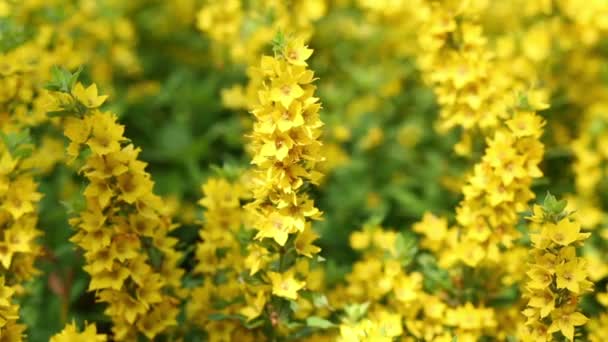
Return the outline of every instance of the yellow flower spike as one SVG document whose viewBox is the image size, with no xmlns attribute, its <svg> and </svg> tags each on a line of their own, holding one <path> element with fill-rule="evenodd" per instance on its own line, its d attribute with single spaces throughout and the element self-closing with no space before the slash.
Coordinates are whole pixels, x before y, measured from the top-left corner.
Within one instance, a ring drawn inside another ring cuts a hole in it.
<svg viewBox="0 0 608 342">
<path fill-rule="evenodd" d="M 176 324 L 177 310 L 177 296 L 185 295 L 180 282 L 183 270 L 176 266 L 181 255 L 174 250 L 177 240 L 167 235 L 174 227 L 162 200 L 153 194 L 153 183 L 145 169 L 147 164 L 137 159 L 140 150 L 129 144 L 124 136 L 124 126 L 120 125 L 115 114 L 96 110 L 107 97 L 98 95 L 96 85 L 85 89 L 80 83 L 73 88 L 73 95 L 87 108 L 83 118 L 66 118 L 65 134 L 70 141 L 69 154 L 71 158 L 77 157 L 83 144 L 91 148 L 80 171 L 89 182 L 83 193 L 86 200 L 86 208 L 69 222 L 78 230 L 70 240 L 83 249 L 86 262 L 84 269 L 91 277 L 88 290 L 96 292 L 97 300 L 106 304 L 105 312 L 112 320 L 113 338 L 118 341 L 130 340 L 140 332 L 151 339 Z M 157 258 L 152 257 L 142 246 L 142 238 L 146 238 L 146 249 L 152 248 L 156 251 Z"/>
<path fill-rule="evenodd" d="M 530 219 L 533 223 L 533 229 L 542 231 L 532 236 L 533 246 L 532 257 L 529 265 L 530 269 L 527 273 L 529 279 L 525 287 L 525 296 L 529 298 L 528 306 L 522 313 L 527 317 L 526 326 L 519 329 L 519 337 L 525 341 L 551 340 L 551 334 L 560 331 L 570 342 L 574 338 L 574 327 L 586 324 L 587 318 L 576 310 L 580 295 L 592 290 L 593 284 L 587 279 L 589 270 L 585 259 L 577 256 L 576 249 L 572 244 L 577 241 L 585 240 L 589 234 L 580 233 L 580 224 L 574 216 L 568 216 L 568 212 L 554 212 L 560 209 L 551 203 L 557 202 L 554 197 L 546 196 L 554 199 L 550 203 L 546 198 L 544 207 L 534 206 L 534 214 Z M 558 223 L 554 222 L 556 216 L 561 218 Z"/>
<path fill-rule="evenodd" d="M 283 273 L 273 272 L 268 272 L 268 276 L 271 282 L 272 286 L 272 293 L 277 296 L 288 299 L 292 300 L 296 300 L 298 297 L 298 291 L 302 289 L 307 284 L 303 281 L 299 281 L 295 278 L 294 271 L 295 270 L 291 270 Z"/>
<path fill-rule="evenodd" d="M 108 96 L 106 95 L 98 95 L 97 85 L 95 84 L 90 85 L 86 90 L 83 85 L 79 82 L 74 85 L 71 91 L 72 95 L 83 105 L 90 109 L 100 107 L 104 103 Z"/>
</svg>

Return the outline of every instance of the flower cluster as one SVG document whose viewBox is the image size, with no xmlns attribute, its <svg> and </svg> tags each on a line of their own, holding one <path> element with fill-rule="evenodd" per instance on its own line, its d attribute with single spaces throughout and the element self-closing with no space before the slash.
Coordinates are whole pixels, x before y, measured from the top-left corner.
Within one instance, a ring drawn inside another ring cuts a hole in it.
<svg viewBox="0 0 608 342">
<path fill-rule="evenodd" d="M 231 59 L 236 62 L 253 62 L 257 59 L 264 46 L 272 40 L 278 30 L 289 27 L 295 32 L 306 35 L 310 35 L 312 23 L 318 20 L 324 16 L 328 5 L 326 0 L 298 0 L 287 3 L 271 0 L 257 0 L 253 3 L 244 5 L 240 0 L 229 0 L 224 2 L 208 1 L 202 6 L 197 15 L 197 27 L 217 43 L 220 51 L 227 48 Z"/>
<path fill-rule="evenodd" d="M 533 246 L 527 273 L 528 277 L 525 287 L 525 295 L 529 300 L 526 308 L 523 312 L 527 319 L 525 326 L 521 330 L 521 338 L 525 341 L 552 341 L 554 333 L 559 332 L 570 341 L 574 341 L 575 327 L 585 324 L 588 318 L 579 312 L 578 305 L 582 295 L 592 290 L 593 285 L 588 279 L 588 264 L 584 257 L 577 256 L 576 247 L 589 237 L 589 233 L 581 233 L 581 224 L 569 215 L 564 209 L 566 205 L 565 201 L 556 201 L 554 197 L 548 195 L 543 206 L 535 205 L 533 211 L 531 230 L 531 238 Z"/>
<path fill-rule="evenodd" d="M 403 336 L 404 340 L 450 341 L 455 337 L 468 341 L 474 341 L 496 328 L 497 322 L 493 310 L 482 305 L 477 307 L 470 302 L 460 302 L 447 293 L 429 291 L 429 287 L 424 278 L 430 275 L 407 270 L 411 265 L 415 241 L 410 237 L 376 226 L 367 226 L 361 231 L 354 232 L 351 236 L 351 246 L 355 249 L 363 252 L 363 257 L 353 265 L 353 271 L 346 276 L 347 283 L 345 287 L 339 286 L 334 289 L 330 298 L 333 305 L 343 308 L 345 315 L 344 321 L 340 328 L 340 336 L 343 341 L 356 340 L 353 336 L 358 336 L 358 341 L 368 341 L 364 336 L 370 337 L 376 334 L 380 340 L 392 341 L 394 336 Z M 368 318 L 359 317 L 366 313 L 353 317 L 354 303 L 367 303 Z M 434 218 L 427 216 L 426 221 Z M 416 225 L 425 225 L 423 221 Z"/>
<path fill-rule="evenodd" d="M 347 341 L 606 341 L 608 297 L 608 205 L 606 173 L 608 162 L 607 3 L 602 0 L 333 0 L 185 0 L 163 1 L 131 0 L 0 0 L 0 341 L 302 341 L 306 342 Z M 526 222 L 530 201 L 549 190 L 568 200 L 570 205 L 549 195 Z"/>
<path fill-rule="evenodd" d="M 68 91 L 56 93 L 57 109 L 67 112 L 64 124 L 64 134 L 71 141 L 66 151 L 72 160 L 76 159 L 85 147 L 89 152 L 80 170 L 88 182 L 83 193 L 87 207 L 69 222 L 78 230 L 71 240 L 83 249 L 86 262 L 84 269 L 92 276 L 88 289 L 96 292 L 97 299 L 108 304 L 105 313 L 112 319 L 114 340 L 132 340 L 140 333 L 151 339 L 176 324 L 181 283 L 182 270 L 177 267 L 181 255 L 173 248 L 178 240 L 168 235 L 175 227 L 171 222 L 161 198 L 153 194 L 153 182 L 145 169 L 146 163 L 138 160 L 139 149 L 135 148 L 124 136 L 124 127 L 117 123 L 117 116 L 99 109 L 108 96 L 99 95 L 95 84 L 85 88 L 81 83 L 75 83 Z"/>
<path fill-rule="evenodd" d="M 538 164 L 542 161 L 544 148 L 539 139 L 542 134 L 543 120 L 533 112 L 517 110 L 506 123 L 507 128 L 496 131 L 492 138 L 488 139 L 486 148 L 483 158 L 475 167 L 462 190 L 464 197 L 456 211 L 456 220 L 462 229 L 457 249 L 451 251 L 455 254 L 447 253 L 445 263 L 449 265 L 451 257 L 473 267 L 485 260 L 496 262 L 500 260 L 500 247 L 510 248 L 519 236 L 515 226 L 518 220 L 518 213 L 524 211 L 529 201 L 535 197 L 530 188 L 532 180 L 543 176 Z"/>
<path fill-rule="evenodd" d="M 23 282 L 30 279 L 37 273 L 34 266 L 35 261 L 40 252 L 40 248 L 35 240 L 42 234 L 36 228 L 38 219 L 37 212 L 38 203 L 42 197 L 32 171 L 27 165 L 28 161 L 27 152 L 31 146 L 27 147 L 27 131 L 15 131 L 1 129 L 0 133 L 4 139 L 0 143 L 0 230 L 2 238 L 0 238 L 0 276 L 5 278 L 7 285 L 19 287 Z M 0 129 L 4 127 L 0 123 Z"/>
<path fill-rule="evenodd" d="M 312 230 L 311 221 L 321 218 L 321 214 L 305 191 L 309 184 L 317 184 L 322 174 L 315 169 L 322 159 L 319 154 L 322 123 L 319 116 L 320 104 L 314 94 L 314 74 L 307 67 L 307 60 L 312 53 L 300 38 L 287 42 L 278 42 L 275 57 L 263 56 L 257 70 L 262 80 L 259 92 L 259 103 L 251 112 L 256 117 L 251 138 L 252 164 L 256 166 L 252 171 L 251 180 L 252 201 L 246 205 L 258 243 L 251 244 L 246 262 L 250 276 L 262 277 L 263 281 L 270 286 L 271 294 L 279 298 L 294 300 L 298 299 L 298 292 L 306 287 L 306 282 L 298 274 L 307 274 L 308 262 L 300 257 L 311 258 L 321 250 L 313 244 L 317 237 Z M 257 296 L 254 303 L 249 303 L 254 310 L 247 315 L 252 319 L 260 315 L 265 301 L 264 297 Z M 269 270 L 261 272 L 264 265 L 277 265 Z M 267 243 L 268 238 L 272 243 Z"/>
<path fill-rule="evenodd" d="M 402 335 L 403 331 L 402 324 L 402 319 L 400 315 L 381 311 L 372 318 L 365 318 L 355 322 L 347 321 L 340 325 L 340 337 L 336 340 L 340 342 L 357 341 L 367 341 L 390 342 Z"/>
<path fill-rule="evenodd" d="M 480 12 L 481 1 L 470 1 L 456 5 L 434 3 L 430 5 L 428 18 L 423 30 L 424 34 L 420 35 L 421 54 L 419 58 L 420 66 L 427 81 L 433 88 L 441 107 L 439 129 L 445 131 L 455 127 L 462 127 L 465 134 L 457 147 L 457 152 L 465 155 L 470 152 L 472 134 L 476 128 L 491 132 L 508 114 L 507 109 L 510 105 L 508 95 L 514 83 L 506 73 L 501 73 L 496 67 L 493 52 L 487 48 L 488 40 L 484 35 L 482 26 L 475 20 L 475 15 Z"/>
<path fill-rule="evenodd" d="M 248 318 L 260 312 L 250 314 L 239 299 L 247 290 L 242 283 L 242 273 L 246 271 L 246 265 L 251 262 L 259 264 L 264 262 L 259 258 L 250 258 L 246 264 L 239 240 L 245 220 L 245 214 L 241 206 L 241 202 L 246 196 L 245 187 L 238 181 L 231 182 L 222 178 L 209 178 L 202 187 L 203 198 L 198 203 L 205 208 L 204 221 L 199 233 L 200 241 L 196 247 L 196 257 L 197 263 L 194 269 L 195 274 L 203 276 L 203 284 L 193 289 L 191 293 L 192 300 L 188 302 L 187 313 L 189 320 L 207 331 L 212 340 L 229 340 L 238 338 L 245 340 L 249 338 L 255 341 L 255 334 L 249 333 L 237 320 L 221 322 L 209 320 L 211 314 L 228 316 L 242 314 Z"/>
</svg>

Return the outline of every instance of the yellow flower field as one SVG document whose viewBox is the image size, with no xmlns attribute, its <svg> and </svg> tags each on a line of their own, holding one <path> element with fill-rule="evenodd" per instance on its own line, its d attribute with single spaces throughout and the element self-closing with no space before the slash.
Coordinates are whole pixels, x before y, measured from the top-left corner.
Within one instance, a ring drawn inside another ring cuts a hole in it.
<svg viewBox="0 0 608 342">
<path fill-rule="evenodd" d="M 135 0 L 0 0 L 0 342 L 195 341 L 490 342 L 608 341 L 608 2 L 603 0 Z"/>
</svg>

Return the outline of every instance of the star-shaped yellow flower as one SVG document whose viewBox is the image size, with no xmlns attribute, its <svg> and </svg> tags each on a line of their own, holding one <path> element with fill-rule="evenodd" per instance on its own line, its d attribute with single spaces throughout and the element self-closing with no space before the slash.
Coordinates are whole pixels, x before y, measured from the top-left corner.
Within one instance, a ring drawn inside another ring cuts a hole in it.
<svg viewBox="0 0 608 342">
<path fill-rule="evenodd" d="M 292 300 L 296 300 L 298 297 L 298 291 L 305 286 L 305 282 L 299 281 L 295 278 L 293 269 L 284 273 L 272 272 L 268 273 L 272 286 L 272 293 L 277 296 Z"/>
<path fill-rule="evenodd" d="M 90 85 L 86 90 L 83 85 L 79 81 L 73 88 L 71 92 L 74 97 L 81 103 L 88 108 L 96 108 L 100 106 L 104 103 L 108 96 L 106 95 L 98 95 L 97 85 L 95 84 Z"/>
</svg>

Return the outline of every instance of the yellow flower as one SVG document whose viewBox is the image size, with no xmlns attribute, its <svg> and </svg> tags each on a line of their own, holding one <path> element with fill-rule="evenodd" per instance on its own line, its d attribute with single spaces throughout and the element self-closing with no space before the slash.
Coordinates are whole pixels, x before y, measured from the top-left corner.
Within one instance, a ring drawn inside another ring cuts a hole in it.
<svg viewBox="0 0 608 342">
<path fill-rule="evenodd" d="M 280 161 L 282 161 L 287 157 L 289 152 L 292 148 L 294 146 L 294 142 L 289 135 L 276 135 L 270 140 L 266 141 L 261 149 L 258 156 L 273 159 Z"/>
<path fill-rule="evenodd" d="M 91 137 L 88 139 L 87 144 L 95 154 L 102 155 L 106 155 L 113 152 L 118 152 L 120 149 L 120 142 L 123 140 L 124 126 L 120 125 L 116 122 L 116 116 L 112 114 L 108 114 L 97 112 L 87 118 L 91 127 Z"/>
<path fill-rule="evenodd" d="M 530 280 L 527 284 L 528 288 L 540 290 L 547 288 L 551 284 L 552 280 L 552 276 L 551 272 L 546 269 L 539 267 L 534 267 L 526 273 L 529 276 Z"/>
<path fill-rule="evenodd" d="M 79 82 L 74 85 L 71 92 L 74 97 L 82 104 L 88 108 L 96 108 L 102 105 L 105 100 L 107 99 L 108 95 L 98 95 L 97 85 L 95 84 L 90 85 L 86 90 L 83 85 Z"/>
<path fill-rule="evenodd" d="M 402 302 L 409 302 L 413 301 L 419 297 L 422 288 L 422 284 L 423 278 L 421 274 L 416 271 L 408 276 L 402 275 L 397 276 L 393 290 L 395 294 L 396 299 Z"/>
<path fill-rule="evenodd" d="M 520 328 L 518 332 L 518 336 L 521 341 L 546 342 L 551 341 L 552 338 L 551 333 L 548 332 L 548 328 L 543 324 L 538 323 L 534 323 L 529 325 L 524 326 L 520 326 Z"/>
<path fill-rule="evenodd" d="M 247 108 L 247 98 L 243 88 L 241 85 L 234 85 L 229 88 L 225 88 L 221 90 L 221 101 L 223 105 L 227 108 L 232 109 L 242 109 Z"/>
<path fill-rule="evenodd" d="M 539 309 L 540 317 L 543 318 L 549 315 L 555 308 L 555 296 L 552 292 L 548 290 L 540 291 L 533 292 L 528 303 L 528 306 L 534 308 Z"/>
<path fill-rule="evenodd" d="M 542 118 L 537 115 L 533 112 L 518 111 L 513 118 L 507 121 L 506 123 L 516 137 L 523 137 L 530 136 L 536 138 L 540 137 L 543 132 L 543 127 L 545 124 Z"/>
<path fill-rule="evenodd" d="M 3 209 L 10 213 L 14 219 L 20 219 L 23 215 L 34 212 L 36 203 L 42 198 L 42 194 L 36 191 L 38 186 L 30 176 L 20 175 L 11 184 L 3 203 L 0 204 L 0 209 Z"/>
<path fill-rule="evenodd" d="M 291 64 L 301 66 L 307 66 L 306 60 L 312 55 L 313 51 L 312 49 L 308 49 L 304 42 L 302 38 L 298 38 L 289 41 L 286 46 L 283 52 L 283 55 L 287 61 Z"/>
<path fill-rule="evenodd" d="M 85 142 L 88 138 L 90 133 L 91 127 L 90 128 L 91 121 L 78 118 L 70 117 L 66 118 L 63 126 L 64 128 L 64 135 L 72 142 L 77 144 L 81 144 Z"/>
<path fill-rule="evenodd" d="M 125 280 L 129 277 L 130 273 L 128 269 L 119 265 L 120 264 L 115 263 L 111 270 L 104 270 L 92 277 L 89 286 L 89 291 L 100 289 L 109 288 L 117 290 L 121 289 Z"/>
<path fill-rule="evenodd" d="M 466 242 L 461 244 L 460 244 L 455 252 L 458 256 L 460 260 L 461 260 L 466 264 L 471 267 L 475 267 L 482 261 L 485 256 L 485 252 L 483 248 L 477 244 L 472 242 Z"/>
<path fill-rule="evenodd" d="M 558 265 L 555 267 L 557 287 L 561 289 L 566 288 L 574 293 L 580 293 L 580 283 L 585 281 L 587 274 L 586 270 L 575 260 L 574 260 Z"/>
<path fill-rule="evenodd" d="M 364 250 L 371 246 L 371 237 L 372 239 L 370 232 L 367 230 L 363 230 L 361 231 L 356 231 L 352 233 L 351 234 L 349 238 L 351 248 L 355 249 L 356 250 Z"/>
<path fill-rule="evenodd" d="M 209 2 L 201 8 L 197 15 L 197 27 L 202 31 L 210 35 L 215 40 L 223 42 L 228 42 L 235 37 L 239 30 L 242 17 L 241 1 L 237 0 L 228 0 L 221 2 Z"/>
<path fill-rule="evenodd" d="M 403 331 L 402 316 L 396 313 L 391 313 L 384 311 L 382 311 L 373 318 L 379 323 L 377 327 L 380 336 L 393 338 L 402 335 Z"/>
<path fill-rule="evenodd" d="M 263 247 L 256 244 L 248 245 L 248 254 L 244 261 L 245 267 L 249 269 L 249 274 L 252 275 L 256 274 L 263 266 L 265 266 L 268 260 L 268 251 Z"/>
<path fill-rule="evenodd" d="M 563 309 L 557 310 L 552 314 L 553 321 L 548 331 L 551 333 L 554 332 L 559 331 L 570 341 L 574 341 L 574 327 L 584 325 L 588 321 L 587 317 L 580 313 L 575 311 L 570 311 L 570 308 Z"/>
<path fill-rule="evenodd" d="M 552 223 L 546 224 L 542 232 L 542 235 L 545 236 L 555 243 L 562 246 L 567 246 L 580 239 L 582 239 L 588 235 L 586 234 L 580 234 L 580 224 L 576 222 L 573 222 L 566 218 L 564 218 L 556 224 Z"/>
<path fill-rule="evenodd" d="M 298 254 L 303 255 L 311 259 L 313 255 L 318 253 L 321 249 L 312 243 L 319 237 L 312 229 L 308 223 L 307 226 L 297 237 L 295 241 L 295 248 Z"/>
<path fill-rule="evenodd" d="M 256 235 L 256 239 L 270 238 L 274 239 L 275 242 L 281 246 L 284 246 L 287 241 L 289 234 L 296 231 L 293 227 L 293 222 L 294 220 L 290 217 L 281 215 L 281 214 L 276 212 L 272 212 L 269 217 L 265 218 L 260 218 L 264 224 L 260 226 L 258 232 Z"/>
<path fill-rule="evenodd" d="M 152 182 L 149 178 L 147 174 L 138 170 L 130 170 L 117 177 L 117 184 L 121 191 L 120 198 L 127 203 L 132 204 L 136 202 L 140 198 L 150 192 L 153 186 Z"/>
<path fill-rule="evenodd" d="M 295 72 L 290 68 L 292 67 L 282 66 L 288 69 L 281 73 L 273 82 L 270 92 L 270 100 L 280 103 L 284 109 L 288 109 L 293 101 L 304 95 L 304 89 L 300 85 L 297 78 L 291 72 Z"/>
<path fill-rule="evenodd" d="M 294 269 L 283 273 L 273 272 L 268 273 L 272 286 L 272 294 L 288 299 L 295 300 L 298 298 L 298 291 L 305 286 L 305 282 L 296 280 L 294 274 Z"/>
<path fill-rule="evenodd" d="M 64 329 L 59 333 L 50 338 L 50 342 L 102 342 L 107 341 L 107 336 L 102 334 L 97 334 L 97 330 L 95 324 L 85 324 L 85 328 L 82 332 L 78 332 L 78 330 L 74 322 L 70 324 L 66 325 Z"/>
<path fill-rule="evenodd" d="M 3 333 L 6 328 L 11 325 L 15 324 L 19 316 L 18 311 L 19 309 L 17 305 L 13 304 L 14 289 L 10 287 L 5 284 L 5 278 L 2 276 L 0 276 L 0 333 Z"/>
<path fill-rule="evenodd" d="M 256 298 L 251 298 L 251 296 L 246 296 L 248 305 L 240 310 L 240 313 L 246 317 L 247 321 L 250 321 L 260 316 L 263 310 L 266 303 L 266 296 L 264 291 L 259 291 L 255 297 Z"/>
<path fill-rule="evenodd" d="M 425 212 L 420 222 L 415 223 L 412 227 L 413 231 L 421 234 L 424 236 L 421 245 L 431 250 L 436 251 L 440 249 L 444 240 L 446 239 L 448 232 L 448 228 L 447 219 L 438 217 L 429 212 Z"/>
<path fill-rule="evenodd" d="M 544 249 L 548 248 L 551 244 L 551 240 L 549 236 L 547 234 L 539 233 L 532 233 L 534 234 L 530 234 L 530 237 L 534 247 L 538 249 Z"/>
</svg>

